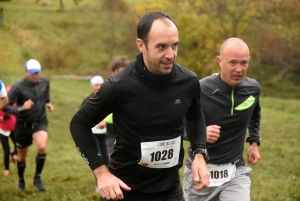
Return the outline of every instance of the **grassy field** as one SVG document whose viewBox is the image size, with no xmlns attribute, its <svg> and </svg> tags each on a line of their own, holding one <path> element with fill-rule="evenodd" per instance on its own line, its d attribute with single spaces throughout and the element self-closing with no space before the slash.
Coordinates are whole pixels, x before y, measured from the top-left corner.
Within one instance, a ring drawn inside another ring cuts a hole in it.
<svg viewBox="0 0 300 201">
<path fill-rule="evenodd" d="M 3 164 L 3 152 L 0 148 L 0 201 L 60 201 L 99 200 L 99 195 L 95 193 L 95 182 L 91 171 L 79 154 L 76 149 L 68 128 L 71 117 L 78 109 L 83 99 L 91 93 L 89 81 L 80 81 L 60 79 L 55 79 L 53 75 L 68 73 L 68 74 L 82 72 L 88 74 L 101 73 L 105 79 L 110 73 L 100 61 L 109 61 L 108 57 L 100 53 L 105 49 L 100 41 L 96 41 L 94 36 L 88 33 L 100 34 L 97 27 L 101 27 L 101 21 L 96 21 L 99 17 L 98 11 L 94 8 L 99 6 L 99 2 L 90 0 L 82 1 L 76 7 L 73 1 L 64 1 L 67 12 L 61 13 L 57 12 L 58 6 L 58 0 L 53 7 L 44 7 L 32 0 L 0 2 L 0 7 L 4 7 L 4 26 L 0 27 L 0 77 L 8 87 L 23 77 L 22 70 L 25 61 L 29 58 L 41 59 L 46 54 L 50 58 L 57 58 L 62 48 L 66 48 L 58 61 L 64 61 L 63 65 L 74 66 L 74 70 L 60 69 L 46 69 L 50 63 L 42 59 L 43 74 L 51 79 L 51 97 L 56 110 L 48 115 L 50 121 L 49 128 L 49 139 L 47 149 L 47 158 L 42 177 L 47 190 L 39 193 L 33 185 L 32 180 L 35 169 L 35 162 L 36 150 L 34 146 L 30 146 L 25 175 L 26 183 L 26 191 L 17 191 L 17 174 L 16 167 L 11 163 L 11 174 L 7 177 L 2 176 Z M 300 201 L 300 150 L 297 145 L 300 140 L 300 104 L 299 99 L 280 99 L 268 97 L 261 97 L 262 119 L 261 132 L 262 142 L 260 150 L 262 158 L 258 165 L 253 166 L 251 193 L 251 201 Z M 295 97 L 300 97 L 299 87 L 293 84 L 285 83 L 279 83 L 275 85 L 271 84 L 263 89 L 263 94 L 268 96 Z M 73 48 L 77 43 L 84 44 L 82 50 L 76 52 Z M 128 2 L 140 2 L 140 0 L 128 0 Z M 78 55 L 74 61 L 70 55 Z M 245 154 L 250 145 L 246 144 Z M 180 175 L 183 179 L 183 169 Z M 89 23 L 84 22 L 88 17 Z M 86 28 L 90 32 L 83 32 Z M 93 58 L 93 61 L 86 58 Z M 87 38 L 86 42 L 82 38 Z M 185 142 L 185 147 L 189 146 Z"/>
<path fill-rule="evenodd" d="M 94 192 L 95 188 L 94 178 L 89 168 L 81 158 L 76 149 L 68 128 L 71 117 L 77 110 L 81 102 L 90 92 L 90 86 L 88 81 L 82 81 L 55 79 L 51 78 L 51 95 L 52 101 L 56 108 L 54 112 L 48 114 L 50 122 L 49 127 L 49 138 L 47 150 L 47 159 L 44 171 L 42 175 L 43 180 L 47 189 L 45 192 L 38 192 L 32 183 L 32 178 L 34 173 L 35 165 L 34 161 L 36 153 L 35 146 L 30 146 L 25 177 L 27 184 L 25 192 L 17 190 L 17 172 L 15 166 L 11 163 L 11 173 L 8 177 L 0 176 L 0 200 L 15 201 L 62 200 L 60 201 L 75 200 L 99 200 L 99 196 Z M 271 200 L 294 201 L 300 200 L 300 151 L 297 144 L 300 140 L 299 129 L 300 131 L 300 118 L 299 114 L 300 104 L 299 100 L 286 100 L 264 97 L 261 98 L 262 112 L 262 123 L 261 127 L 262 145 L 260 149 L 262 158 L 258 165 L 253 166 L 251 193 L 252 201 L 266 201 Z M 9 86 L 22 77 L 22 74 L 11 74 L 11 76 L 6 76 L 4 80 Z M 0 150 L 0 169 L 3 170 L 3 152 Z M 183 173 L 181 169 L 182 178 Z"/>
</svg>

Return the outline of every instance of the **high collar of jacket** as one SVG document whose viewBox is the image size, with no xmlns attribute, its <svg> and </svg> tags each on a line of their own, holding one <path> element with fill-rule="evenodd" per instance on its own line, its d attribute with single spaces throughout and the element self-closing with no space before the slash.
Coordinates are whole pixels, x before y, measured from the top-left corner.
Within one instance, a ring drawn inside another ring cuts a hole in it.
<svg viewBox="0 0 300 201">
<path fill-rule="evenodd" d="M 36 85 L 39 81 L 38 79 L 38 82 L 34 83 L 36 82 L 31 82 L 26 76 L 24 79 L 24 82 L 28 84 L 29 85 Z"/>
<path fill-rule="evenodd" d="M 225 82 L 223 81 L 221 77 L 221 73 L 219 73 L 218 78 L 219 82 L 219 86 L 226 91 L 232 91 L 232 89 L 235 89 L 240 87 L 244 84 L 241 84 L 243 83 L 243 79 L 242 81 L 240 84 L 234 87 L 229 85 Z"/>
<path fill-rule="evenodd" d="M 137 60 L 137 66 L 142 78 L 143 79 L 153 85 L 157 86 L 161 86 L 166 84 L 172 82 L 176 75 L 175 66 L 175 64 L 172 69 L 172 70 L 169 74 L 165 75 L 159 75 L 151 73 L 147 68 L 143 60 L 143 56 L 141 52 L 140 54 L 138 54 L 136 58 Z"/>
</svg>

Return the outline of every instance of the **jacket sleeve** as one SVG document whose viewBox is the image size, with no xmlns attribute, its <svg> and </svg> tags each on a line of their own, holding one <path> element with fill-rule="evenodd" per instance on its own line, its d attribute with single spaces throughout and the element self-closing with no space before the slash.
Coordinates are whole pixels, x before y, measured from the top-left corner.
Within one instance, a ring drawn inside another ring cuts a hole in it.
<svg viewBox="0 0 300 201">
<path fill-rule="evenodd" d="M 9 99 L 9 102 L 3 110 L 4 111 L 7 113 L 11 113 L 15 115 L 16 115 L 21 111 L 23 110 L 23 105 L 21 105 L 17 107 L 12 106 L 14 105 L 14 104 L 19 102 L 19 90 L 18 85 L 13 85 L 8 95 Z"/>
<path fill-rule="evenodd" d="M 46 104 L 51 102 L 50 97 L 50 81 L 48 81 L 47 88 L 47 94 L 46 98 L 45 103 Z"/>
<path fill-rule="evenodd" d="M 192 151 L 195 151 L 197 148 L 206 149 L 206 127 L 205 120 L 202 109 L 200 104 L 200 100 L 201 88 L 199 83 L 197 80 L 197 89 L 195 94 L 194 99 L 188 111 L 186 118 L 186 133 L 189 140 L 191 144 Z"/>
<path fill-rule="evenodd" d="M 102 157 L 100 155 L 97 148 L 96 142 L 91 129 L 109 114 L 113 112 L 112 107 L 115 95 L 113 85 L 108 82 L 103 83 L 100 89 L 95 95 L 91 96 L 77 112 L 73 117 L 70 123 L 70 131 L 77 148 L 79 152 L 82 157 L 90 167 L 93 170 L 102 165 L 106 164 Z"/>
<path fill-rule="evenodd" d="M 250 143 L 256 142 L 259 146 L 260 144 L 260 136 L 259 132 L 260 128 L 261 110 L 260 104 L 259 101 L 259 97 L 258 100 L 256 104 L 252 115 L 248 124 L 249 133 L 249 137 L 247 137 L 246 142 Z"/>
</svg>

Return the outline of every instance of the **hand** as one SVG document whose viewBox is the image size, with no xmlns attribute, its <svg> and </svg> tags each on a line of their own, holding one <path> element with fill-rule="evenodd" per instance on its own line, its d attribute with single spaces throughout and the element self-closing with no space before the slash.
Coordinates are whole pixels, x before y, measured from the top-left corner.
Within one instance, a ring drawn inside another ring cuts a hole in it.
<svg viewBox="0 0 300 201">
<path fill-rule="evenodd" d="M 47 103 L 46 106 L 48 108 L 49 112 L 52 112 L 54 110 L 54 106 L 50 103 Z"/>
<path fill-rule="evenodd" d="M 114 175 L 110 173 L 106 165 L 102 165 L 94 170 L 94 173 L 97 179 L 97 186 L 98 186 L 101 197 L 106 199 L 109 200 L 111 199 L 116 200 L 122 199 L 124 198 L 121 188 L 127 191 L 129 191 L 132 189 L 129 187 L 122 181 L 118 178 L 114 176 Z"/>
<path fill-rule="evenodd" d="M 220 136 L 220 131 L 221 127 L 217 125 L 210 125 L 206 127 L 207 141 L 207 142 L 212 144 L 216 142 Z"/>
<path fill-rule="evenodd" d="M 101 121 L 98 125 L 98 127 L 102 129 L 106 127 L 106 122 L 105 121 Z"/>
<path fill-rule="evenodd" d="M 248 150 L 247 155 L 248 163 L 254 165 L 256 165 L 259 161 L 261 159 L 258 146 L 256 142 L 253 142 L 250 146 Z"/>
<path fill-rule="evenodd" d="M 30 99 L 28 99 L 28 100 L 24 102 L 23 106 L 23 110 L 27 110 L 31 109 L 34 104 L 34 102 Z"/>
<path fill-rule="evenodd" d="M 192 167 L 194 185 L 194 189 L 196 190 L 200 190 L 206 188 L 209 184 L 209 180 L 210 174 L 207 167 L 206 163 L 202 154 L 195 154 L 194 160 L 192 164 Z"/>
</svg>

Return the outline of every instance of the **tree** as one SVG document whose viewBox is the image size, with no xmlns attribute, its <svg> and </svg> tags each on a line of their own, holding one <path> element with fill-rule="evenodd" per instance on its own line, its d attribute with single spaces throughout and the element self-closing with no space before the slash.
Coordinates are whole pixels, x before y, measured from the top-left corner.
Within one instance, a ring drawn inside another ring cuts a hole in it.
<svg viewBox="0 0 300 201">
<path fill-rule="evenodd" d="M 257 0 L 237 0 L 233 1 L 225 0 L 213 0 L 207 1 L 188 0 L 184 1 L 178 1 L 180 10 L 180 14 L 177 18 L 178 26 L 184 42 L 180 42 L 180 54 L 182 59 L 180 61 L 182 62 L 201 77 L 214 73 L 219 71 L 219 67 L 215 61 L 215 57 L 219 54 L 219 48 L 223 41 L 230 37 L 239 37 L 243 38 L 248 27 L 252 22 L 259 11 L 256 5 Z"/>
</svg>

